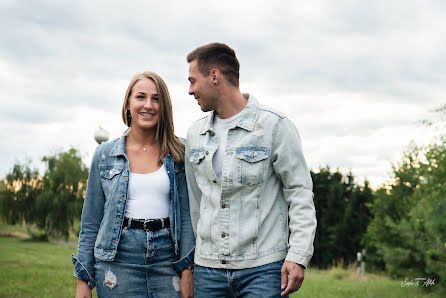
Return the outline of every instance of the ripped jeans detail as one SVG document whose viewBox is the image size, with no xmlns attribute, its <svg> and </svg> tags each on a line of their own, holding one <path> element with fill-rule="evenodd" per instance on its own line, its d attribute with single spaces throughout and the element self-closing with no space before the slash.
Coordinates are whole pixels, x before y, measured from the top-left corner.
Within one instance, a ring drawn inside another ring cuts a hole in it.
<svg viewBox="0 0 446 298">
<path fill-rule="evenodd" d="M 173 242 L 170 233 L 169 229 L 162 229 L 158 231 L 146 231 L 139 229 L 125 229 L 122 233 L 115 259 L 111 262 L 96 260 L 95 268 L 96 284 L 98 297 L 170 297 L 180 297 L 179 288 L 180 281 L 178 276 L 171 267 L 171 263 L 176 261 L 178 257 L 175 254 Z"/>
</svg>

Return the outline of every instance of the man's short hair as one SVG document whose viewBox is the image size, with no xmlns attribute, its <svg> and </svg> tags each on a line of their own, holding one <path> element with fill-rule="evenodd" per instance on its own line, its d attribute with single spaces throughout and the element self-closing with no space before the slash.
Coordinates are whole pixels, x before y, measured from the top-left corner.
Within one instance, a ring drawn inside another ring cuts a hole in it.
<svg viewBox="0 0 446 298">
<path fill-rule="evenodd" d="M 231 84 L 238 88 L 239 84 L 239 71 L 240 65 L 233 49 L 222 43 L 211 43 L 197 48 L 187 55 L 187 62 L 190 63 L 195 60 L 197 60 L 198 69 L 203 76 L 207 77 L 210 73 L 211 69 L 215 68 L 219 70 Z"/>
</svg>

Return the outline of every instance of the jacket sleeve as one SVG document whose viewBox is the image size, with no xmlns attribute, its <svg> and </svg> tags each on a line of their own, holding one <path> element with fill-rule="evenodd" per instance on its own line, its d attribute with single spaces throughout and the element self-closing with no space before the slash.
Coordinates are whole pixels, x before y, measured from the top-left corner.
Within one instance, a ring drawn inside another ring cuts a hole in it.
<svg viewBox="0 0 446 298">
<path fill-rule="evenodd" d="M 94 253 L 94 247 L 100 225 L 103 218 L 105 198 L 102 186 L 99 171 L 100 151 L 99 146 L 96 150 L 91 164 L 86 193 L 82 213 L 81 224 L 81 228 L 78 241 L 77 256 L 72 255 L 72 261 L 74 265 L 74 276 L 81 280 L 88 282 L 91 289 L 95 288 L 95 273 L 94 266 L 95 262 Z"/>
<path fill-rule="evenodd" d="M 304 158 L 299 134 L 294 124 L 287 118 L 280 118 L 274 128 L 272 149 L 271 156 L 274 171 L 281 181 L 283 185 L 283 191 L 285 199 L 289 207 L 289 228 L 291 233 L 289 239 L 289 250 L 285 259 L 307 267 L 313 253 L 313 243 L 317 224 L 313 199 L 312 184 L 311 176 Z"/>
<path fill-rule="evenodd" d="M 195 236 L 197 235 L 197 225 L 200 215 L 200 208 L 201 198 L 202 194 L 200 189 L 197 184 L 195 177 L 194 168 L 190 160 L 190 141 L 191 139 L 190 134 L 189 130 L 186 144 L 185 155 L 185 167 L 187 184 L 189 197 L 190 212 L 190 216 Z"/>
<path fill-rule="evenodd" d="M 181 224 L 179 250 L 180 248 L 180 259 L 172 264 L 173 269 L 181 276 L 181 272 L 185 269 L 190 267 L 194 265 L 195 236 L 194 235 L 190 217 L 189 199 L 188 194 L 187 183 L 185 175 L 185 170 L 179 172 L 176 176 L 177 182 L 177 189 L 178 197 L 180 208 L 180 220 Z"/>
</svg>

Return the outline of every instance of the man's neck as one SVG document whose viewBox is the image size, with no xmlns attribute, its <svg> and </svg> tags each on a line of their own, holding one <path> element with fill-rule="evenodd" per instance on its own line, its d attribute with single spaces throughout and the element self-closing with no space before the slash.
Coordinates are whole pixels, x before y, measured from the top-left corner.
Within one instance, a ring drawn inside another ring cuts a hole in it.
<svg viewBox="0 0 446 298">
<path fill-rule="evenodd" d="M 219 106 L 215 110 L 216 115 L 221 119 L 226 119 L 231 117 L 237 114 L 242 111 L 247 104 L 247 101 L 241 92 L 237 89 L 232 92 L 228 92 L 227 94 L 223 94 L 219 99 Z"/>
</svg>

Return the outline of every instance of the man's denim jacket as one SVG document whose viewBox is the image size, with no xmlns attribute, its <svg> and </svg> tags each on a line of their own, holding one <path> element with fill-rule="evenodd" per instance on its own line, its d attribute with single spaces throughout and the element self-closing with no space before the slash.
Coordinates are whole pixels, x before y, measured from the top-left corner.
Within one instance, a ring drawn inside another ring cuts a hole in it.
<svg viewBox="0 0 446 298">
<path fill-rule="evenodd" d="M 221 180 L 215 175 L 212 164 L 212 158 L 218 147 L 218 139 L 213 129 L 214 111 L 208 116 L 195 122 L 189 129 L 186 146 L 185 165 L 188 185 L 192 224 L 196 235 L 195 263 L 202 266 L 217 268 L 238 269 L 254 267 L 285 259 L 302 265 L 306 267 L 312 255 L 316 223 L 311 177 L 303 156 L 299 134 L 292 122 L 282 114 L 260 104 L 252 95 L 249 99 L 236 126 L 228 131 L 227 144 L 223 160 Z"/>
<path fill-rule="evenodd" d="M 118 139 L 101 145 L 96 149 L 91 166 L 83 209 L 77 254 L 77 258 L 72 255 L 72 261 L 75 267 L 74 274 L 78 279 L 89 282 L 90 288 L 95 288 L 95 259 L 103 261 L 113 261 L 116 254 L 122 229 L 127 198 L 129 174 L 129 164 L 125 148 L 126 135 Z M 163 159 L 170 182 L 171 208 L 169 213 L 171 225 L 171 233 L 176 252 L 180 260 L 172 264 L 173 268 L 179 275 L 183 269 L 193 266 L 193 260 L 195 240 L 190 219 L 188 193 L 183 162 L 175 164 L 170 154 Z"/>
</svg>

